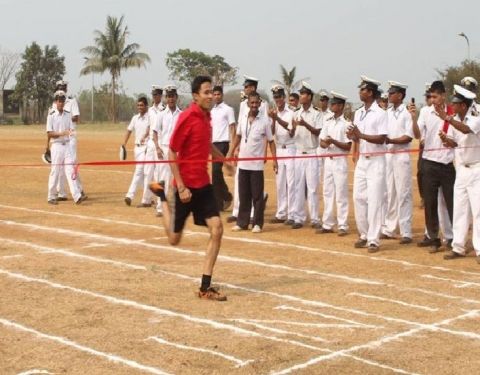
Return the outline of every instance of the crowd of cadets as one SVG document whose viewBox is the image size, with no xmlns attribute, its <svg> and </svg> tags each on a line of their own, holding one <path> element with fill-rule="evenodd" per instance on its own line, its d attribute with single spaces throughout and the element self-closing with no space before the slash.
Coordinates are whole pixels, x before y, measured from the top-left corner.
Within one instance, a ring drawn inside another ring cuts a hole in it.
<svg viewBox="0 0 480 375">
<path fill-rule="evenodd" d="M 468 234 L 471 227 L 473 246 L 480 264 L 480 201 L 473 196 L 480 190 L 480 109 L 475 101 L 478 83 L 471 77 L 466 77 L 455 88 L 451 102 L 447 105 L 447 95 L 443 82 L 436 81 L 426 87 L 426 105 L 418 112 L 413 100 L 406 103 L 406 84 L 389 80 L 387 92 L 382 93 L 380 82 L 362 75 L 358 94 L 363 106 L 356 110 L 352 119 L 345 116 L 347 97 L 337 92 L 320 92 L 319 108 L 313 105 L 314 91 L 305 81 L 298 92 L 287 94 L 283 85 L 274 85 L 271 89 L 274 103 L 273 107 L 257 93 L 258 79 L 246 76 L 237 120 L 233 108 L 223 102 L 222 86 L 213 87 L 213 107 L 211 111 L 212 141 L 223 156 L 238 159 L 232 193 L 225 181 L 221 162 L 212 163 L 212 182 L 218 209 L 225 211 L 233 205 L 232 215 L 227 218 L 234 231 L 244 231 L 250 228 L 253 233 L 262 233 L 264 225 L 264 211 L 268 196 L 264 191 L 264 168 L 268 145 L 276 178 L 276 213 L 269 221 L 295 230 L 310 224 L 316 234 L 336 233 L 341 237 L 349 234 L 348 156 L 353 154 L 354 166 L 353 201 L 356 225 L 359 237 L 353 246 L 368 249 L 369 254 L 379 251 L 381 240 L 398 240 L 399 244 L 412 243 L 413 196 L 412 192 L 411 141 L 419 138 L 421 147 L 417 169 L 417 180 L 425 215 L 425 236 L 418 244 L 433 253 L 446 246 L 445 260 L 465 257 Z M 76 143 L 75 126 L 79 115 L 77 102 L 66 97 L 66 82 L 61 81 L 57 87 L 54 105 L 48 115 L 47 129 L 52 155 L 52 168 L 49 180 L 48 202 L 54 204 L 65 199 L 65 178 L 77 205 L 86 199 L 79 177 L 72 166 L 76 161 Z M 147 98 L 139 98 L 137 105 L 138 114 L 133 117 L 127 129 L 123 143 L 125 147 L 133 131 L 135 140 L 134 155 L 136 162 L 168 160 L 170 138 L 181 110 L 177 105 L 178 95 L 175 85 L 162 86 L 153 85 L 152 90 L 153 105 L 149 108 Z M 130 207 L 138 187 L 144 187 L 139 208 L 156 206 L 156 215 L 162 217 L 162 205 L 147 187 L 150 181 L 163 181 L 168 194 L 172 177 L 169 163 L 141 163 L 136 165 L 133 177 L 124 201 Z M 323 216 L 319 214 L 319 193 L 323 185 Z"/>
</svg>

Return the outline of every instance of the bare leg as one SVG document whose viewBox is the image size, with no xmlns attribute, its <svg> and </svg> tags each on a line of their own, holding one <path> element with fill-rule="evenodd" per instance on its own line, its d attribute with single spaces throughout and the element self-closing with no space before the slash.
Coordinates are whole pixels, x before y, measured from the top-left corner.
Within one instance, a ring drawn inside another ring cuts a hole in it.
<svg viewBox="0 0 480 375">
<path fill-rule="evenodd" d="M 215 265 L 220 248 L 223 231 L 223 225 L 221 219 L 217 215 L 206 220 L 207 225 L 210 235 L 205 256 L 203 271 L 203 275 L 212 275 L 214 266 Z"/>
</svg>

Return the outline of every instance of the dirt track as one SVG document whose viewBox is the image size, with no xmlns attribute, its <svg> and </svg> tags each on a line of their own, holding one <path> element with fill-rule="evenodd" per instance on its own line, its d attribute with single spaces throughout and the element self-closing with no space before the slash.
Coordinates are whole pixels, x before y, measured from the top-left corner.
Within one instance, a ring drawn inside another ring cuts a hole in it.
<svg viewBox="0 0 480 375">
<path fill-rule="evenodd" d="M 341 238 L 335 234 L 315 235 L 312 229 L 289 230 L 282 225 L 266 224 L 263 234 L 232 233 L 228 223 L 214 281 L 230 298 L 225 304 L 200 301 L 195 296 L 206 240 L 206 231 L 189 223 L 186 235 L 179 247 L 169 247 L 154 209 L 140 209 L 124 206 L 123 198 L 131 178 L 132 167 L 85 167 L 79 169 L 90 199 L 77 207 L 70 200 L 53 207 L 46 202 L 48 167 L 0 168 L 3 185 L 0 197 L 0 374 L 17 374 L 34 368 L 53 374 L 132 374 L 136 373 L 229 374 L 307 373 L 312 374 L 418 373 L 427 374 L 478 373 L 480 369 L 480 267 L 472 257 L 449 262 L 443 261 L 443 253 L 432 255 L 415 246 L 400 246 L 394 241 L 383 242 L 380 253 L 371 256 L 363 249 L 354 249 L 352 245 L 356 238 L 352 205 L 350 209 L 351 235 Z M 45 144 L 43 126 L 0 127 L 0 164 L 38 164 Z M 81 161 L 116 160 L 118 146 L 123 138 L 122 127 L 82 126 L 79 133 L 79 155 Z M 269 163 L 266 186 L 270 197 L 265 222 L 274 214 L 275 188 Z M 414 232 L 417 240 L 423 235 L 422 211 L 415 207 Z"/>
</svg>

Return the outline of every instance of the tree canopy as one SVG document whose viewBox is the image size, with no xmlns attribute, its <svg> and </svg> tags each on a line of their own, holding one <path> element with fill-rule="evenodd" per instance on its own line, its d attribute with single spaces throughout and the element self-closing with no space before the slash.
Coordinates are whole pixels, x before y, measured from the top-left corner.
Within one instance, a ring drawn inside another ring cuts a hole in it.
<svg viewBox="0 0 480 375">
<path fill-rule="evenodd" d="M 438 76 L 444 83 L 448 94 L 453 94 L 453 84 L 459 84 L 463 77 L 469 76 L 475 78 L 480 83 L 480 63 L 476 61 L 472 60 L 465 60 L 457 66 L 449 66 L 443 69 L 437 69 Z"/>
</svg>

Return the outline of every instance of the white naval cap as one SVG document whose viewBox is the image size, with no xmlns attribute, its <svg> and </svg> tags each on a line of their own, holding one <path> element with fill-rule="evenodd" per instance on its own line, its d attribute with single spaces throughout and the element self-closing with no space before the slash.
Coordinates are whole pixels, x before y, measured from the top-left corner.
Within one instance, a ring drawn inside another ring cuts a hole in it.
<svg viewBox="0 0 480 375">
<path fill-rule="evenodd" d="M 271 91 L 274 95 L 279 94 L 281 95 L 282 93 L 284 96 L 285 92 L 285 89 L 283 85 L 279 84 L 276 84 L 271 87 Z"/>
<path fill-rule="evenodd" d="M 332 91 L 330 92 L 331 96 L 331 101 L 330 99 L 331 104 L 344 104 L 348 98 L 348 97 L 342 94 Z"/>
<path fill-rule="evenodd" d="M 405 84 L 401 83 L 397 81 L 388 81 L 389 89 L 388 88 L 388 93 L 392 93 L 401 92 L 405 93 L 408 86 Z"/>
<path fill-rule="evenodd" d="M 476 79 L 470 76 L 466 76 L 468 77 L 464 77 L 461 81 L 461 85 L 466 88 L 475 90 L 478 86 L 478 83 Z"/>
<path fill-rule="evenodd" d="M 168 84 L 164 86 L 163 89 L 164 90 L 166 94 L 177 94 L 177 86 L 173 84 Z"/>
<path fill-rule="evenodd" d="M 383 91 L 380 96 L 381 101 L 382 100 L 386 100 L 387 102 L 388 98 L 388 92 L 383 93 Z"/>
<path fill-rule="evenodd" d="M 427 92 L 429 91 L 431 87 L 431 83 L 426 82 L 425 85 L 425 91 Z"/>
<path fill-rule="evenodd" d="M 366 88 L 372 90 L 378 90 L 378 89 L 381 84 L 381 82 L 377 80 L 370 78 L 364 75 L 361 75 L 360 78 L 361 78 L 361 82 L 359 86 L 357 86 L 361 89 L 365 89 Z"/>
<path fill-rule="evenodd" d="M 56 82 L 56 86 L 67 86 L 68 84 L 68 82 L 64 80 L 60 80 Z"/>
<path fill-rule="evenodd" d="M 244 82 L 243 86 L 245 87 L 246 86 L 253 85 L 257 86 L 259 81 L 257 78 L 250 76 L 244 75 Z"/>
<path fill-rule="evenodd" d="M 163 91 L 163 89 L 161 85 L 154 84 L 150 86 L 152 87 L 152 93 L 155 93 L 159 91 L 160 93 L 160 95 Z"/>
<path fill-rule="evenodd" d="M 318 95 L 320 95 L 318 96 L 322 99 L 325 98 L 329 99 L 330 98 L 328 92 L 324 90 L 321 90 Z"/>
<path fill-rule="evenodd" d="M 452 103 L 461 103 L 466 101 L 467 100 L 473 100 L 476 98 L 476 94 L 459 85 L 454 85 L 454 94 L 452 99 Z"/>
<path fill-rule="evenodd" d="M 57 90 L 54 94 L 54 98 L 66 97 L 66 95 L 65 91 L 61 90 Z"/>
<path fill-rule="evenodd" d="M 301 84 L 301 86 L 299 90 L 299 93 L 308 93 L 313 95 L 313 91 L 311 85 L 304 81 L 302 81 Z"/>
</svg>

